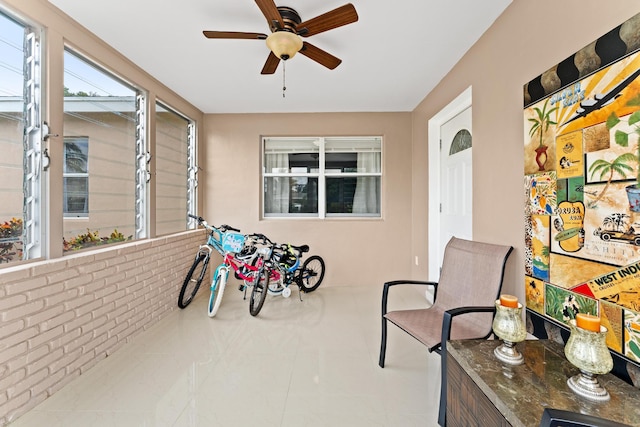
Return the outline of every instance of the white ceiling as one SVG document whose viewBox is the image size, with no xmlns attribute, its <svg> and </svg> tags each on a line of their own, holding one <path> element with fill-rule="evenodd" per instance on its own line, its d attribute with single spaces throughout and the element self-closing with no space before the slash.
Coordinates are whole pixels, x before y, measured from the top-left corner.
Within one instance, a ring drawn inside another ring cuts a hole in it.
<svg viewBox="0 0 640 427">
<path fill-rule="evenodd" d="M 360 16 L 358 22 L 304 39 L 343 60 L 335 70 L 329 70 L 302 55 L 297 55 L 286 63 L 286 98 L 282 97 L 283 75 L 282 61 L 274 75 L 259 74 L 270 51 L 262 40 L 214 40 L 203 37 L 202 30 L 237 31 L 270 33 L 266 22 L 254 0 L 48 0 L 52 3 L 205 113 L 339 112 L 410 111 L 428 94 L 509 4 L 512 0 L 351 0 Z M 276 5 L 294 7 L 304 21 L 341 6 L 350 0 L 276 0 Z"/>
</svg>

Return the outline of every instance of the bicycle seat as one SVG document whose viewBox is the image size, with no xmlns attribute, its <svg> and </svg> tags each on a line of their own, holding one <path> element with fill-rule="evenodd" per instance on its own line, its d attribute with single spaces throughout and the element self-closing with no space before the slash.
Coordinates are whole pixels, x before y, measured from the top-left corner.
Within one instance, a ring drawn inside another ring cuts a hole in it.
<svg viewBox="0 0 640 427">
<path fill-rule="evenodd" d="M 300 253 L 304 253 L 309 252 L 309 246 L 305 244 L 300 246 L 290 245 L 292 248 L 300 252 Z"/>
</svg>

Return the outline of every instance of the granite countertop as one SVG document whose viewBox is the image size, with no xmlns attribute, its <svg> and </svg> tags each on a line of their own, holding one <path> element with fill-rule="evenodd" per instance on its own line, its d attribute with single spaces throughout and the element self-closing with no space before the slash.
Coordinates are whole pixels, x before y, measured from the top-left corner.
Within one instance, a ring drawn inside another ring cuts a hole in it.
<svg viewBox="0 0 640 427">
<path fill-rule="evenodd" d="M 545 407 L 561 409 L 588 414 L 634 426 L 640 426 L 640 391 L 611 374 L 597 376 L 600 383 L 612 395 L 608 402 L 593 402 L 577 395 L 567 386 L 566 379 L 580 372 L 564 357 L 564 347 L 552 341 L 546 340 L 529 340 L 517 344 L 517 349 L 524 355 L 525 363 L 518 366 L 508 366 L 494 357 L 493 349 L 502 343 L 496 340 L 462 340 L 447 342 L 447 350 L 495 406 L 513 426 L 527 426 L 538 427 Z"/>
</svg>

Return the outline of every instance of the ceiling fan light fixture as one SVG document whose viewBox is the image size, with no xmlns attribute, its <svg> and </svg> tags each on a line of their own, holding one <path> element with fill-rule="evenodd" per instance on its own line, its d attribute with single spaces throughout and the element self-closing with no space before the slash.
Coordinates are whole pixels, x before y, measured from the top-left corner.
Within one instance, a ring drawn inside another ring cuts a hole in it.
<svg viewBox="0 0 640 427">
<path fill-rule="evenodd" d="M 287 60 L 291 58 L 302 48 L 303 44 L 302 39 L 295 33 L 287 31 L 277 31 L 270 34 L 266 39 L 266 43 L 270 50 L 279 58 L 283 60 Z"/>
</svg>

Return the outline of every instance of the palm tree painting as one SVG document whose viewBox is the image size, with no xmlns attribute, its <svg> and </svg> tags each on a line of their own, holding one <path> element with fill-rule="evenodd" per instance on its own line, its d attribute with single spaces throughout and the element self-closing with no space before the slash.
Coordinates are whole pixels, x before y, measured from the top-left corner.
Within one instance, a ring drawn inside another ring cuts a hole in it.
<svg viewBox="0 0 640 427">
<path fill-rule="evenodd" d="M 528 121 L 531 122 L 531 126 L 529 130 L 529 137 L 534 138 L 538 133 L 539 137 L 539 143 L 535 149 L 536 155 L 535 160 L 539 168 L 539 171 L 545 171 L 545 164 L 548 159 L 547 150 L 548 147 L 543 143 L 543 138 L 549 129 L 550 125 L 557 125 L 556 121 L 551 120 L 551 114 L 558 110 L 558 105 L 548 110 L 547 111 L 549 99 L 547 97 L 541 110 L 539 107 L 532 107 L 535 114 L 533 118 L 529 118 Z"/>
<path fill-rule="evenodd" d="M 638 157 L 634 154 L 630 153 L 623 153 L 610 162 L 603 159 L 597 159 L 589 168 L 592 180 L 595 174 L 600 173 L 599 178 L 603 180 L 606 175 L 607 180 L 605 185 L 600 193 L 596 197 L 595 199 L 589 202 L 589 208 L 594 208 L 597 206 L 597 202 L 600 201 L 605 194 L 611 183 L 615 173 L 619 174 L 622 178 L 627 178 L 627 173 L 633 172 L 633 168 L 628 163 L 638 161 Z"/>
</svg>

